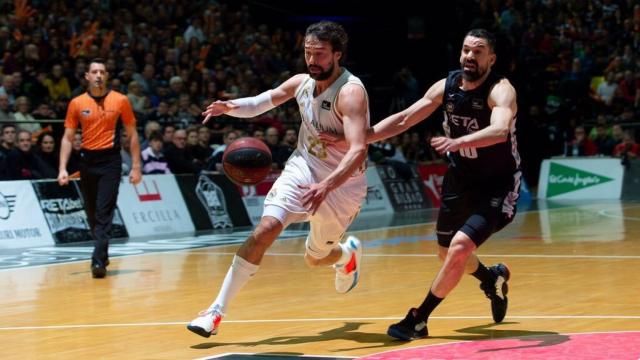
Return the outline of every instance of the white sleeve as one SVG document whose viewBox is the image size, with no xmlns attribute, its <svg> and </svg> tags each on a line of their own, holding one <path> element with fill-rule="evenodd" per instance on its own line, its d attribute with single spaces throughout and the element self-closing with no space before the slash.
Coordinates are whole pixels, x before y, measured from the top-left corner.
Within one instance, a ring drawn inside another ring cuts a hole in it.
<svg viewBox="0 0 640 360">
<path fill-rule="evenodd" d="M 229 101 L 238 107 L 226 113 L 228 115 L 241 118 L 249 118 L 254 117 L 275 108 L 275 106 L 272 102 L 271 97 L 271 89 L 256 96 L 236 99 Z"/>
</svg>

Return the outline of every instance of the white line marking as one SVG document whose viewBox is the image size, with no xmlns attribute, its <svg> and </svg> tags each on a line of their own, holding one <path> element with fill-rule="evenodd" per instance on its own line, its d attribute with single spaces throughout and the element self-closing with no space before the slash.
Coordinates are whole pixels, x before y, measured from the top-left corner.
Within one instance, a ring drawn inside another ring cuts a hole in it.
<svg viewBox="0 0 640 360">
<path fill-rule="evenodd" d="M 0 331 L 19 330 L 38 330 L 61 329 L 92 328 L 123 327 L 169 326 L 180 325 L 185 326 L 190 322 L 186 321 L 170 322 L 136 323 L 89 324 L 59 325 L 0 327 Z M 224 320 L 224 324 L 234 323 L 241 324 L 264 323 L 280 323 L 303 322 L 321 322 L 328 321 L 332 322 L 351 321 L 377 321 L 398 320 L 404 317 L 365 317 L 363 318 L 311 318 L 289 319 L 267 319 L 245 320 Z M 640 319 L 640 315 L 632 315 L 628 316 L 622 315 L 528 315 L 517 316 L 507 316 L 506 320 L 514 320 L 518 319 L 527 320 L 557 320 L 572 319 L 576 320 L 585 319 L 606 319 L 635 320 Z M 457 320 L 480 319 L 491 319 L 491 316 L 435 316 L 428 318 L 431 320 Z"/>
<path fill-rule="evenodd" d="M 512 258 L 551 258 L 588 259 L 640 259 L 640 255 L 636 256 L 632 255 L 572 255 L 530 254 L 477 254 L 481 257 Z M 367 253 L 365 257 L 437 257 L 437 254 L 375 254 Z M 197 251 L 189 253 L 192 255 L 210 255 L 231 256 L 237 254 L 233 252 Z M 267 252 L 264 256 L 291 256 L 300 257 L 304 255 L 303 253 L 273 253 Z"/>
</svg>

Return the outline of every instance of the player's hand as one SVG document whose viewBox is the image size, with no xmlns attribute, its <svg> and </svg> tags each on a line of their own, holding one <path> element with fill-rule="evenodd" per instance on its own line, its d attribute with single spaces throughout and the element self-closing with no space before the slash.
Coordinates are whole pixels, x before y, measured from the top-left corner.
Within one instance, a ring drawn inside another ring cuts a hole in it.
<svg viewBox="0 0 640 360">
<path fill-rule="evenodd" d="M 208 122 L 210 118 L 214 116 L 218 116 L 226 113 L 233 109 L 237 108 L 239 106 L 229 101 L 225 101 L 217 100 L 210 104 L 207 108 L 202 114 L 206 118 L 202 122 L 204 125 Z"/>
<path fill-rule="evenodd" d="M 59 185 L 61 186 L 68 185 L 69 181 L 69 176 L 67 171 L 65 170 L 60 170 L 57 179 Z"/>
<path fill-rule="evenodd" d="M 297 185 L 301 189 L 308 189 L 303 195 L 301 199 L 304 207 L 310 211 L 313 216 L 317 210 L 326 197 L 329 192 L 327 186 L 321 183 L 315 183 L 313 184 L 309 184 Z"/>
<path fill-rule="evenodd" d="M 134 168 L 130 171 L 129 176 L 129 182 L 134 185 L 136 185 L 141 182 L 142 178 L 141 170 L 138 168 Z"/>
<path fill-rule="evenodd" d="M 431 145 L 438 153 L 443 154 L 447 152 L 457 152 L 460 146 L 457 139 L 453 139 L 446 137 L 438 136 L 440 137 L 433 137 L 431 140 Z"/>
</svg>

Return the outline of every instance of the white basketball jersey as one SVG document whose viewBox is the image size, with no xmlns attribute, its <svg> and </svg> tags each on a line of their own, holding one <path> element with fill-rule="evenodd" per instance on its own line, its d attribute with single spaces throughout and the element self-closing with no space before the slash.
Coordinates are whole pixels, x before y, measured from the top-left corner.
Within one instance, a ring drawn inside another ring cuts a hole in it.
<svg viewBox="0 0 640 360">
<path fill-rule="evenodd" d="M 340 135 L 345 134 L 342 121 L 336 110 L 336 101 L 341 88 L 346 84 L 356 84 L 366 89 L 360 79 L 353 75 L 347 70 L 343 68 L 343 73 L 326 89 L 314 98 L 315 82 L 308 74 L 296 91 L 295 96 L 298 103 L 301 116 L 301 125 L 298 139 L 297 152 L 304 157 L 310 168 L 319 181 L 323 179 L 333 171 L 344 157 L 347 150 L 326 145 L 318 139 L 318 133 L 325 132 Z M 364 163 L 352 176 L 363 175 Z M 369 110 L 367 97 L 367 128 L 369 125 Z"/>
</svg>

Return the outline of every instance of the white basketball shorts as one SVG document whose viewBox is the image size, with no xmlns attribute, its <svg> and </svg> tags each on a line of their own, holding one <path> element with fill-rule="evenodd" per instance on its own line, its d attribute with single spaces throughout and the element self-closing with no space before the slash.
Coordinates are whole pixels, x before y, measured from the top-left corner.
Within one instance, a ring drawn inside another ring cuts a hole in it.
<svg viewBox="0 0 640 360">
<path fill-rule="evenodd" d="M 285 229 L 290 223 L 310 221 L 310 232 L 307 238 L 306 251 L 313 257 L 319 259 L 326 257 L 334 247 L 338 246 L 347 229 L 357 215 L 367 192 L 366 176 L 363 175 L 351 178 L 340 186 L 329 193 L 314 215 L 311 215 L 302 203 L 302 197 L 307 189 L 300 189 L 298 185 L 314 184 L 318 182 L 302 155 L 293 155 L 287 162 L 284 169 L 265 198 L 263 216 L 271 216 L 279 220 Z"/>
</svg>

